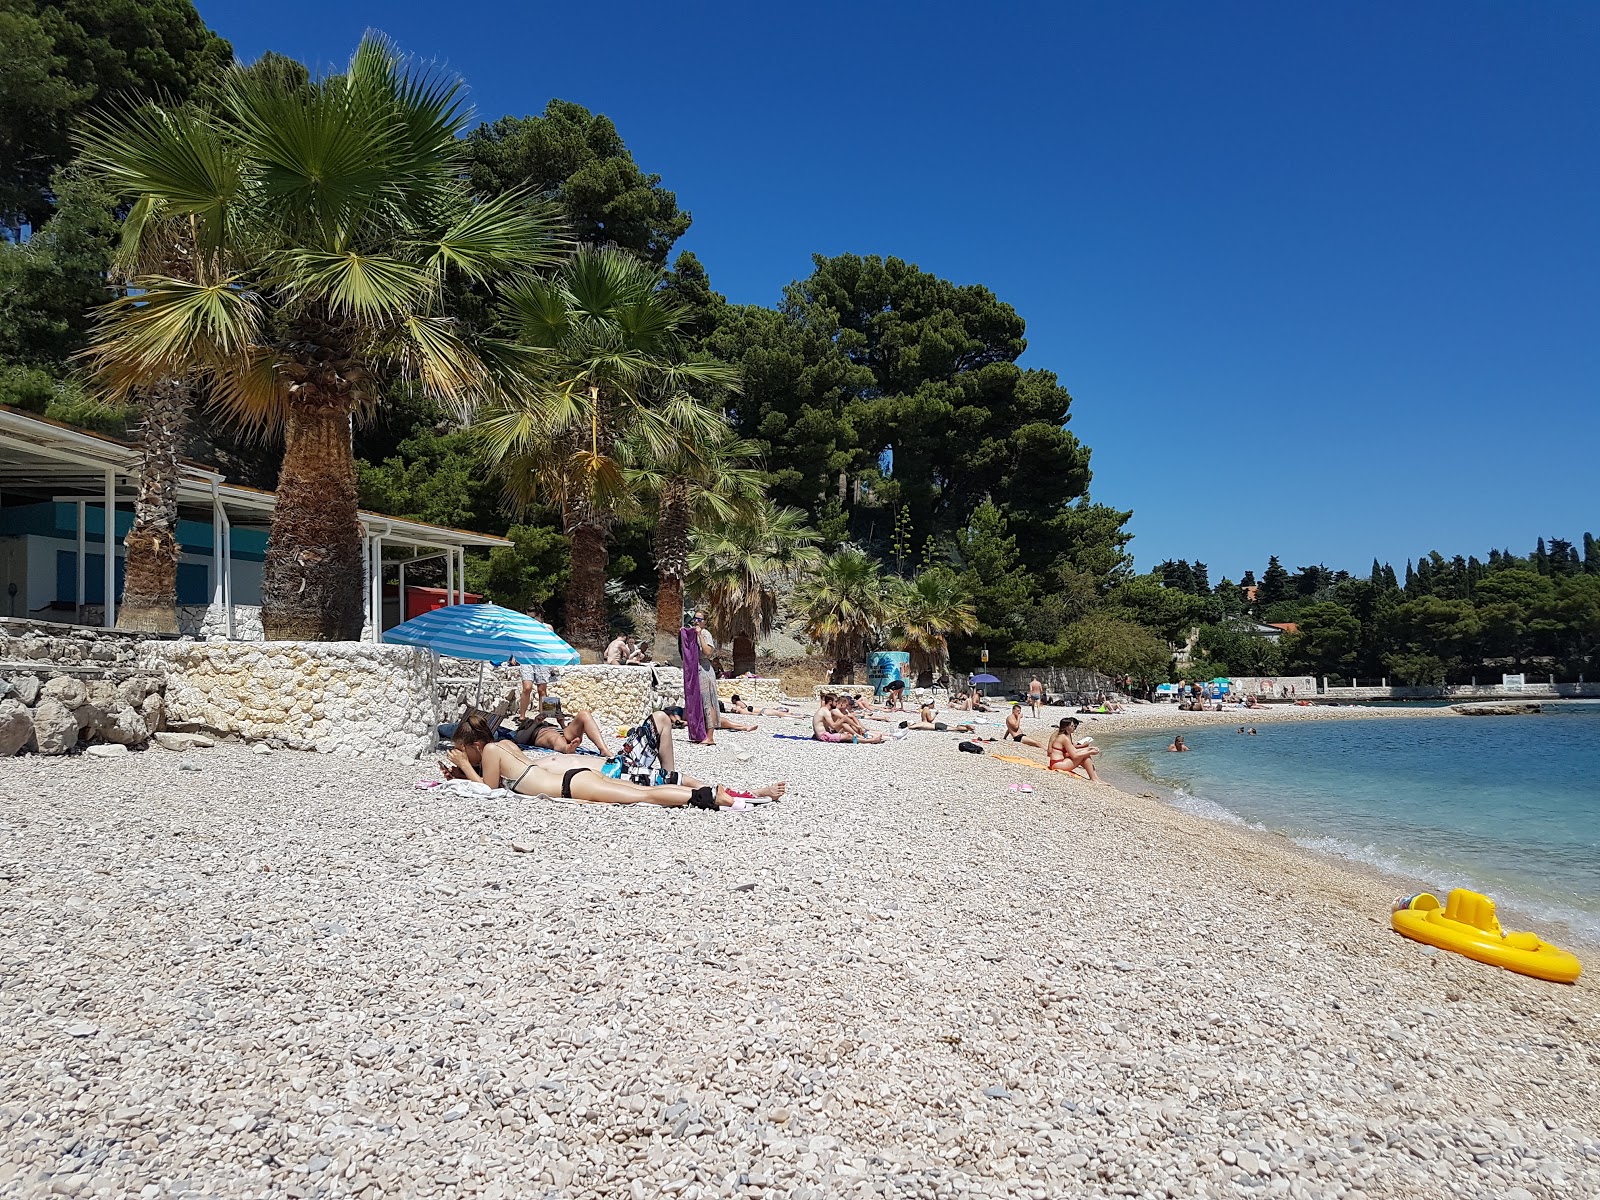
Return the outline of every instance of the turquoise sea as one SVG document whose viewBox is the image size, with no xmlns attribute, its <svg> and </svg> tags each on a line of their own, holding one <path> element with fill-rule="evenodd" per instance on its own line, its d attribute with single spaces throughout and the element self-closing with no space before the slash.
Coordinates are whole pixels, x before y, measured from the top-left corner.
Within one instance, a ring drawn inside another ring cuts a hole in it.
<svg viewBox="0 0 1600 1200">
<path fill-rule="evenodd" d="M 1128 770 L 1168 791 L 1176 805 L 1199 815 L 1285 835 L 1306 848 L 1367 863 L 1434 891 L 1462 885 L 1491 895 L 1514 917 L 1564 923 L 1585 942 L 1600 945 L 1600 703 L 1546 705 L 1538 716 L 1317 721 L 1260 725 L 1256 736 L 1238 734 L 1233 727 L 1203 727 L 1184 733 L 1192 753 L 1167 753 L 1170 735 L 1122 739 L 1106 749 L 1110 767 Z"/>
</svg>

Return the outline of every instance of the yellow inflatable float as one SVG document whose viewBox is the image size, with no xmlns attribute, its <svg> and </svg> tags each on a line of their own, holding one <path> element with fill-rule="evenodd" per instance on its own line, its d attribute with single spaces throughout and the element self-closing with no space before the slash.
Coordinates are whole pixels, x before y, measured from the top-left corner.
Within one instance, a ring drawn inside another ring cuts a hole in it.
<svg viewBox="0 0 1600 1200">
<path fill-rule="evenodd" d="M 1391 916 L 1392 928 L 1406 937 L 1482 962 L 1529 976 L 1560 983 L 1575 983 L 1581 972 L 1581 964 L 1573 954 L 1546 943 L 1531 932 L 1504 932 L 1497 921 L 1494 900 L 1481 894 L 1458 888 L 1451 891 L 1444 906 L 1432 895 L 1425 892 L 1398 902 Z"/>
</svg>

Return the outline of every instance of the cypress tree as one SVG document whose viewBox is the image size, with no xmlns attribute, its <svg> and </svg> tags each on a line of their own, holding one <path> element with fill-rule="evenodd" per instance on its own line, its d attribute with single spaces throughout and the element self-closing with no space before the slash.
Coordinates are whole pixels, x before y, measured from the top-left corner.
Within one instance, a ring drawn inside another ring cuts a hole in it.
<svg viewBox="0 0 1600 1200">
<path fill-rule="evenodd" d="M 1209 583 L 1208 570 L 1206 563 L 1197 560 L 1193 563 L 1191 572 L 1194 594 L 1201 596 L 1209 596 L 1211 592 L 1211 587 Z"/>
<path fill-rule="evenodd" d="M 1383 569 L 1384 582 L 1385 590 L 1391 593 L 1399 591 L 1400 587 L 1395 571 L 1391 564 L 1385 563 Z"/>
<path fill-rule="evenodd" d="M 1534 554 L 1534 568 L 1541 575 L 1549 576 L 1550 572 L 1550 564 L 1545 539 L 1539 536 Z"/>
<path fill-rule="evenodd" d="M 1583 536 L 1583 573 L 1591 575 L 1600 574 L 1600 543 L 1590 532 L 1585 532 Z"/>
<path fill-rule="evenodd" d="M 1413 597 L 1418 594 L 1418 578 L 1412 562 L 1409 558 L 1406 565 L 1404 590 L 1408 597 Z"/>
</svg>

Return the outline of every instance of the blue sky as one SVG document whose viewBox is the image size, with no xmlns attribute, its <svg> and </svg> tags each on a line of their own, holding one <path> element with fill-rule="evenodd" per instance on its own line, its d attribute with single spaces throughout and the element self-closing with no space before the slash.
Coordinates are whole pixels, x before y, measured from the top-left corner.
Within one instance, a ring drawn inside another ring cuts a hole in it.
<svg viewBox="0 0 1600 1200">
<path fill-rule="evenodd" d="M 267 49 L 338 67 L 369 25 L 464 75 L 479 117 L 536 113 L 555 95 L 610 114 L 642 167 L 661 174 L 696 220 L 680 248 L 694 250 L 730 300 L 771 304 L 817 252 L 897 255 L 959 282 L 985 283 L 1028 321 L 1027 365 L 1054 369 L 1074 396 L 1072 427 L 1094 450 L 1094 498 L 1133 510 L 1139 565 L 1179 556 L 1208 562 L 1213 579 L 1263 567 L 1268 555 L 1364 571 L 1375 554 L 1398 563 L 1431 549 L 1464 553 L 1600 529 L 1594 467 L 1600 411 L 1600 4 L 1494 2 L 973 5 L 852 3 L 579 6 L 406 0 L 198 0 L 202 15 L 248 59 Z"/>
</svg>

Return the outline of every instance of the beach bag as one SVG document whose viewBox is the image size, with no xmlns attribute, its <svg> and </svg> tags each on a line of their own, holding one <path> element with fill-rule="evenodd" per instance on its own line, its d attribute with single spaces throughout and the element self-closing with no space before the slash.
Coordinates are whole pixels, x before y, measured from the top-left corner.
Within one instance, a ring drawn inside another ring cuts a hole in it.
<svg viewBox="0 0 1600 1200">
<path fill-rule="evenodd" d="M 958 744 L 958 750 L 968 753 L 977 754 L 984 754 L 984 747 L 974 741 L 968 740 L 964 740 Z"/>
<path fill-rule="evenodd" d="M 659 736 L 655 724 L 648 718 L 628 731 L 615 757 L 607 763 L 603 773 L 612 777 L 647 786 L 655 783 L 659 765 Z"/>
</svg>

